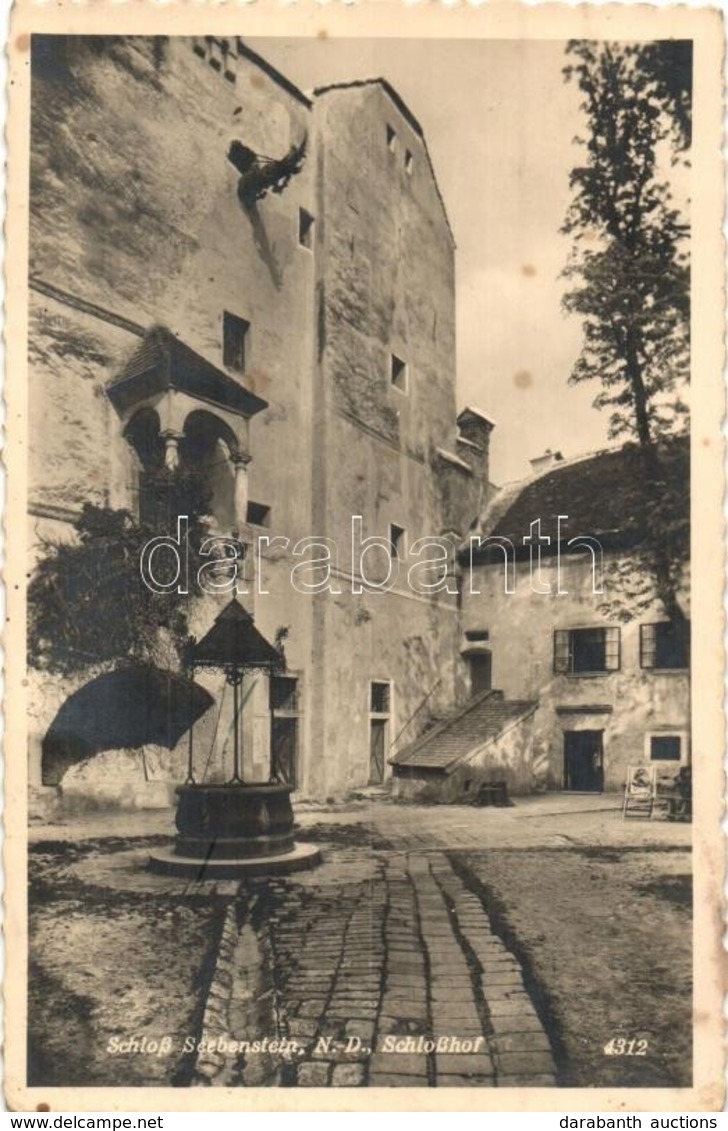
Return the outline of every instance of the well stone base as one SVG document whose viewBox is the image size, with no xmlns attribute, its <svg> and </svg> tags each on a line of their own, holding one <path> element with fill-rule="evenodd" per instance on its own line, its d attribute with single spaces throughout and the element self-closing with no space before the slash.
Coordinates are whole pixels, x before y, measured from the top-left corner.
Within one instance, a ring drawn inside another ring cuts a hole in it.
<svg viewBox="0 0 728 1131">
<path fill-rule="evenodd" d="M 321 852 L 316 846 L 308 844 L 296 844 L 291 851 L 278 855 L 251 857 L 246 859 L 238 858 L 223 859 L 218 857 L 207 860 L 181 855 L 171 849 L 156 850 L 148 856 L 149 869 L 158 874 L 177 876 L 198 881 L 221 879 L 243 879 L 251 877 L 288 874 L 312 868 L 321 862 Z"/>
</svg>

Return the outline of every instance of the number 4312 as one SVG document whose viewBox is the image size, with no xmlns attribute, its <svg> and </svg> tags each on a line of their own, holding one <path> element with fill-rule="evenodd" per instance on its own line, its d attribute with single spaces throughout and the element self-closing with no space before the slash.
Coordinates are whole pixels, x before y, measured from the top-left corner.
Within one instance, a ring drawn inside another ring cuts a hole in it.
<svg viewBox="0 0 728 1131">
<path fill-rule="evenodd" d="M 605 1055 L 614 1056 L 647 1056 L 648 1042 L 646 1039 L 639 1039 L 613 1038 L 604 1046 L 604 1050 Z"/>
</svg>

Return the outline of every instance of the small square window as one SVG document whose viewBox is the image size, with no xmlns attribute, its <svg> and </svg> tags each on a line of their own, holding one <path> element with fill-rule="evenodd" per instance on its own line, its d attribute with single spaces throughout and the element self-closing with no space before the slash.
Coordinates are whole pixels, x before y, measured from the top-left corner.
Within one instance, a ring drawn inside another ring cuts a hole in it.
<svg viewBox="0 0 728 1131">
<path fill-rule="evenodd" d="M 224 48 L 222 42 L 212 39 L 209 42 L 209 48 L 208 63 L 213 69 L 219 72 L 223 70 L 224 52 Z"/>
<path fill-rule="evenodd" d="M 227 81 L 234 84 L 236 80 L 236 55 L 230 49 L 229 40 L 222 40 L 223 75 Z"/>
<path fill-rule="evenodd" d="M 412 174 L 413 166 L 413 157 L 412 153 L 408 150 L 406 150 L 405 155 L 405 171 L 410 175 Z"/>
<path fill-rule="evenodd" d="M 403 392 L 407 392 L 407 366 L 405 361 L 395 355 L 391 355 L 390 362 L 390 378 L 392 386 Z"/>
<path fill-rule="evenodd" d="M 270 527 L 270 518 L 271 508 L 266 505 L 249 500 L 247 507 L 247 522 L 252 525 Z"/>
<path fill-rule="evenodd" d="M 388 682 L 372 681 L 371 688 L 370 711 L 376 714 L 388 714 L 390 710 L 390 686 Z"/>
<path fill-rule="evenodd" d="M 314 226 L 314 217 L 305 210 L 301 208 L 299 211 L 299 244 L 304 247 L 310 250 L 313 246 Z"/>
<path fill-rule="evenodd" d="M 405 556 L 406 546 L 406 533 L 405 529 L 395 524 L 390 524 L 390 536 L 391 552 L 393 557 L 401 559 Z"/>
<path fill-rule="evenodd" d="M 241 372 L 245 372 L 246 362 L 246 339 L 251 323 L 226 311 L 223 314 L 223 364 L 228 368 Z"/>
<path fill-rule="evenodd" d="M 391 153 L 395 152 L 397 144 L 397 135 L 395 130 L 388 124 L 386 127 L 386 139 L 387 147 Z"/>
<path fill-rule="evenodd" d="M 652 735 L 650 741 L 650 758 L 654 761 L 667 761 L 680 762 L 682 745 L 680 735 Z"/>
</svg>

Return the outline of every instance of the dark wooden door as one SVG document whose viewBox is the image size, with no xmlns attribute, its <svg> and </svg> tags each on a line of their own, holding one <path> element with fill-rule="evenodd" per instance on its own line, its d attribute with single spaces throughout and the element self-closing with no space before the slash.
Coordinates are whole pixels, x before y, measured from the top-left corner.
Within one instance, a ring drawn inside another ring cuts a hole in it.
<svg viewBox="0 0 728 1131">
<path fill-rule="evenodd" d="M 271 746 L 272 777 L 281 782 L 296 786 L 296 771 L 297 733 L 298 719 L 291 717 L 274 717 L 272 721 Z"/>
<path fill-rule="evenodd" d="M 492 657 L 490 652 L 480 654 L 469 657 L 471 686 L 471 695 L 475 695 L 486 690 L 491 690 L 492 684 Z"/>
<path fill-rule="evenodd" d="M 601 792 L 603 788 L 603 731 L 584 731 L 564 732 L 564 788 L 569 791 L 582 792 Z"/>
<path fill-rule="evenodd" d="M 384 779 L 387 725 L 387 719 L 370 719 L 370 761 L 369 780 L 370 784 L 380 784 Z"/>
</svg>

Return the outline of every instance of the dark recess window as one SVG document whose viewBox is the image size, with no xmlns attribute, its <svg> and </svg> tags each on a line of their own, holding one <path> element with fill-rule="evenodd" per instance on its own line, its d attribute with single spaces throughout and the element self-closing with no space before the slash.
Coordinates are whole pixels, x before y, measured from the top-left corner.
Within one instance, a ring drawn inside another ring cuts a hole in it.
<svg viewBox="0 0 728 1131">
<path fill-rule="evenodd" d="M 640 626 L 640 660 L 642 668 L 653 669 L 683 669 L 689 667 L 690 639 L 690 627 L 688 622 L 682 625 L 667 621 Z"/>
<path fill-rule="evenodd" d="M 405 530 L 395 524 L 390 524 L 390 535 L 391 553 L 394 558 L 399 558 L 403 557 L 405 548 Z"/>
<path fill-rule="evenodd" d="M 223 315 L 223 364 L 229 368 L 241 372 L 245 372 L 246 358 L 246 338 L 250 325 L 247 321 L 226 311 Z"/>
<path fill-rule="evenodd" d="M 606 672 L 620 670 L 620 630 L 616 627 L 588 628 L 569 630 L 556 630 L 554 634 L 554 670 L 565 674 Z"/>
<path fill-rule="evenodd" d="M 395 130 L 389 125 L 386 126 L 386 140 L 387 146 L 390 152 L 395 152 L 397 141 L 397 135 Z"/>
<path fill-rule="evenodd" d="M 405 155 L 405 169 L 407 173 L 411 175 L 413 167 L 413 157 L 412 153 L 408 150 L 406 150 Z"/>
<path fill-rule="evenodd" d="M 247 507 L 247 522 L 253 525 L 266 526 L 270 526 L 270 507 L 260 503 L 249 501 Z"/>
<path fill-rule="evenodd" d="M 670 735 L 663 736 L 651 736 L 650 758 L 655 761 L 680 761 L 681 753 L 681 741 L 680 736 Z"/>
<path fill-rule="evenodd" d="M 272 676 L 270 680 L 270 710 L 298 711 L 298 678 L 287 676 Z"/>
<path fill-rule="evenodd" d="M 299 244 L 304 247 L 310 250 L 313 246 L 314 224 L 314 217 L 305 210 L 301 208 L 299 211 Z"/>
<path fill-rule="evenodd" d="M 400 391 L 405 392 L 407 388 L 407 367 L 406 362 L 392 353 L 390 363 L 390 374 L 391 384 Z"/>
</svg>

